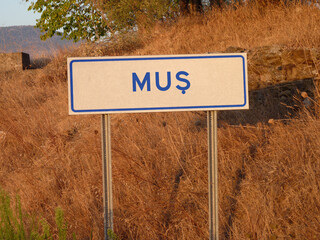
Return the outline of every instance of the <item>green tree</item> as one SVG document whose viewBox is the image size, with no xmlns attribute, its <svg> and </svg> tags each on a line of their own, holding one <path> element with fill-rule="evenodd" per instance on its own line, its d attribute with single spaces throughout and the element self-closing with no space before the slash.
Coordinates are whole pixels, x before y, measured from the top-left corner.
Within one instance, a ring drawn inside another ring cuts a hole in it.
<svg viewBox="0 0 320 240">
<path fill-rule="evenodd" d="M 37 21 L 36 25 L 43 33 L 40 39 L 44 40 L 56 34 L 66 39 L 70 39 L 76 41 L 83 39 L 90 40 L 95 40 L 105 35 L 112 30 L 104 19 L 100 11 L 88 0 L 40 0 L 34 1 L 26 0 L 26 2 L 30 2 L 29 10 L 32 10 L 36 12 L 41 13 L 41 17 Z"/>
<path fill-rule="evenodd" d="M 24 0 L 30 4 L 29 10 L 41 13 L 41 17 L 37 21 L 36 26 L 43 32 L 42 39 L 50 38 L 55 34 L 60 35 L 64 38 L 76 41 L 83 39 L 88 40 L 96 40 L 102 37 L 108 36 L 110 34 L 136 29 L 142 30 L 150 26 L 157 21 L 167 21 L 178 16 L 203 11 L 203 1 L 199 0 L 34 0 Z M 217 4 L 220 0 L 210 0 L 206 3 L 213 4 Z"/>
<path fill-rule="evenodd" d="M 43 32 L 42 39 L 44 40 L 51 37 L 55 34 L 60 35 L 64 38 L 76 41 L 83 39 L 88 40 L 96 40 L 102 37 L 106 36 L 110 33 L 125 31 L 133 28 L 139 25 L 142 28 L 158 20 L 166 20 L 174 16 L 177 11 L 177 0 L 39 0 L 35 1 L 29 0 L 24 0 L 30 3 L 29 10 L 41 13 L 41 17 L 37 21 L 36 26 Z"/>
</svg>

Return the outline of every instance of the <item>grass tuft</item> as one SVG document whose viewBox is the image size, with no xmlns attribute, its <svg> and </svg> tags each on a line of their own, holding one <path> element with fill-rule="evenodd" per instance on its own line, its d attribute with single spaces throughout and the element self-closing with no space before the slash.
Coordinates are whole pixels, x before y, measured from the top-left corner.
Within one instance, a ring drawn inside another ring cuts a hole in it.
<svg viewBox="0 0 320 240">
<path fill-rule="evenodd" d="M 50 227 L 47 222 L 43 219 L 37 221 L 32 218 L 27 214 L 23 213 L 21 206 L 20 197 L 17 196 L 14 206 L 12 206 L 11 199 L 9 195 L 2 189 L 0 189 L 0 239 L 3 240 L 50 240 L 54 239 L 53 235 L 51 234 Z M 64 214 L 61 208 L 56 208 L 56 222 L 58 233 L 58 240 L 67 240 L 67 225 L 64 219 Z"/>
</svg>

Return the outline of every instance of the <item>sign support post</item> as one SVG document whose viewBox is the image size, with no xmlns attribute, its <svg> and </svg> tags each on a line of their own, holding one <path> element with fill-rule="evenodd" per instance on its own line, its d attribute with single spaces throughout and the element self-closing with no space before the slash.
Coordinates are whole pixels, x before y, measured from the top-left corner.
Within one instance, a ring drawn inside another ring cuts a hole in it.
<svg viewBox="0 0 320 240">
<path fill-rule="evenodd" d="M 102 153 L 103 187 L 103 196 L 104 218 L 104 232 L 105 240 L 109 240 L 108 233 L 108 229 L 113 230 L 113 213 L 112 190 L 112 172 L 111 149 L 111 141 L 110 114 L 102 114 L 101 122 L 102 122 Z"/>
<path fill-rule="evenodd" d="M 217 111 L 207 111 L 207 118 L 208 140 L 208 181 L 209 203 L 209 240 L 219 240 L 219 236 L 218 207 L 218 160 L 217 143 L 218 139 L 217 132 Z"/>
</svg>

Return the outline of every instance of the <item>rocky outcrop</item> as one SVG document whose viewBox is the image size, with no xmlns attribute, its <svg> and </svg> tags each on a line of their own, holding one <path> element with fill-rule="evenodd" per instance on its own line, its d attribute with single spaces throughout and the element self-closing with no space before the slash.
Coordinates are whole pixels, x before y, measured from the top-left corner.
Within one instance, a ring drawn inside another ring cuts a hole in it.
<svg viewBox="0 0 320 240">
<path fill-rule="evenodd" d="M 286 47 L 276 46 L 266 46 L 264 47 L 260 47 L 249 50 L 237 47 L 229 47 L 225 52 L 229 53 L 240 52 L 247 52 L 248 56 L 248 73 L 249 89 L 253 90 L 283 83 L 288 82 L 305 79 L 312 79 L 319 78 L 320 74 L 320 49 L 290 49 Z"/>
</svg>

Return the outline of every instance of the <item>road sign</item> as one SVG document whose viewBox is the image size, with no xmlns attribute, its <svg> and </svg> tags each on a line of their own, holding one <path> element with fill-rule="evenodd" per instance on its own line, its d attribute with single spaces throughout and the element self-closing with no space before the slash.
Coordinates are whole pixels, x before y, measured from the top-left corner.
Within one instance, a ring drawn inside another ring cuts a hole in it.
<svg viewBox="0 0 320 240">
<path fill-rule="evenodd" d="M 218 182 L 217 127 L 217 110 L 249 109 L 248 94 L 247 66 L 246 53 L 236 54 L 173 55 L 153 56 L 82 58 L 68 58 L 69 114 L 102 114 L 102 150 L 104 213 L 104 222 L 105 240 L 109 240 L 108 231 L 113 228 L 112 181 L 110 122 L 110 113 L 150 112 L 173 111 L 185 111 L 206 110 L 208 114 L 208 171 L 209 213 L 209 240 L 219 240 L 218 221 Z"/>
<path fill-rule="evenodd" d="M 205 110 L 220 110 L 249 109 L 248 96 L 247 77 L 246 54 L 242 53 L 236 54 L 212 54 L 190 55 L 176 55 L 120 57 L 68 58 L 69 107 L 69 114 L 93 114 L 139 112 L 182 111 Z"/>
</svg>

